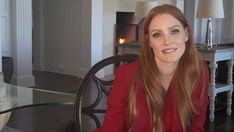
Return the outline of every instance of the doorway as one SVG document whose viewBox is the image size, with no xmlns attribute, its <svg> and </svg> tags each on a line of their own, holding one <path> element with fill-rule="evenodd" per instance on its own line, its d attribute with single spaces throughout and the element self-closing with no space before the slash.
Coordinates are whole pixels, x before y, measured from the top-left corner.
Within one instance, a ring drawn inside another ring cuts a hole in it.
<svg viewBox="0 0 234 132">
<path fill-rule="evenodd" d="M 80 0 L 49 0 L 51 1 L 45 0 L 32 0 L 33 18 L 33 33 L 32 52 L 33 60 L 32 58 L 33 65 L 33 69 L 39 71 L 44 71 L 71 75 L 78 76 L 79 69 L 79 65 L 80 35 L 80 8 Z"/>
</svg>

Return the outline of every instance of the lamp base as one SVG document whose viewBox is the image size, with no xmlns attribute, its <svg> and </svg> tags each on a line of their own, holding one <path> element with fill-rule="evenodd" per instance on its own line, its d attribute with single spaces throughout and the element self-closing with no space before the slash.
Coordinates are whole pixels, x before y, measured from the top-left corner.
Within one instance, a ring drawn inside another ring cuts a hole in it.
<svg viewBox="0 0 234 132">
<path fill-rule="evenodd" d="M 207 23 L 206 35 L 206 39 L 205 44 L 206 42 L 206 47 L 212 48 L 213 46 L 213 34 L 212 23 L 212 19 L 210 18 L 208 18 Z"/>
</svg>

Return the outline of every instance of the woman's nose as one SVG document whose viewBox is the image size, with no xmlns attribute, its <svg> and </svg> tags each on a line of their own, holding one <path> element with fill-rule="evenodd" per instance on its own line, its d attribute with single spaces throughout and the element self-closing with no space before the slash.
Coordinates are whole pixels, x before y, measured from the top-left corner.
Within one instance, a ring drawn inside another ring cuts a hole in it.
<svg viewBox="0 0 234 132">
<path fill-rule="evenodd" d="M 164 44 L 166 45 L 170 45 L 172 42 L 172 37 L 169 33 L 168 35 L 165 35 L 164 38 Z"/>
</svg>

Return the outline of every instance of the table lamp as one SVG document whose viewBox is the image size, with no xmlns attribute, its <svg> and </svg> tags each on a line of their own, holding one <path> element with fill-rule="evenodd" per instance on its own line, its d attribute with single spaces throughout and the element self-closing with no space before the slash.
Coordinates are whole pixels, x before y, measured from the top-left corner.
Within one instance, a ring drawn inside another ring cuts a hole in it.
<svg viewBox="0 0 234 132">
<path fill-rule="evenodd" d="M 144 20 L 145 17 L 151 9 L 158 5 L 156 1 L 153 1 L 149 0 L 147 1 L 139 1 L 136 3 L 135 16 L 136 17 L 140 18 L 140 20 L 138 24 L 136 32 L 137 36 L 136 35 L 136 40 L 138 40 L 139 33 L 139 29 Z"/>
<path fill-rule="evenodd" d="M 196 16 L 198 18 L 205 18 L 209 19 L 207 21 L 206 38 L 205 42 L 207 47 L 212 48 L 213 44 L 213 34 L 212 19 L 215 18 L 224 18 L 223 1 L 221 0 L 199 0 L 198 2 L 198 6 Z"/>
</svg>

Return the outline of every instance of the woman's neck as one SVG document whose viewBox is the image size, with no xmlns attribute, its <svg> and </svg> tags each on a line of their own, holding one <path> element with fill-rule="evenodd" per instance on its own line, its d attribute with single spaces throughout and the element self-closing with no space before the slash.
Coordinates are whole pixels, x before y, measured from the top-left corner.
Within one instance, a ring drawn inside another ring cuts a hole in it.
<svg viewBox="0 0 234 132">
<path fill-rule="evenodd" d="M 163 76 L 169 76 L 174 75 L 175 71 L 176 71 L 177 63 L 160 63 L 162 64 L 157 63 L 157 65 L 159 69 L 160 74 Z"/>
<path fill-rule="evenodd" d="M 167 90 L 174 75 L 176 70 L 177 64 L 171 63 L 166 63 L 163 65 L 158 65 L 159 70 L 160 74 L 160 80 L 163 87 L 166 91 L 167 91 Z"/>
</svg>

